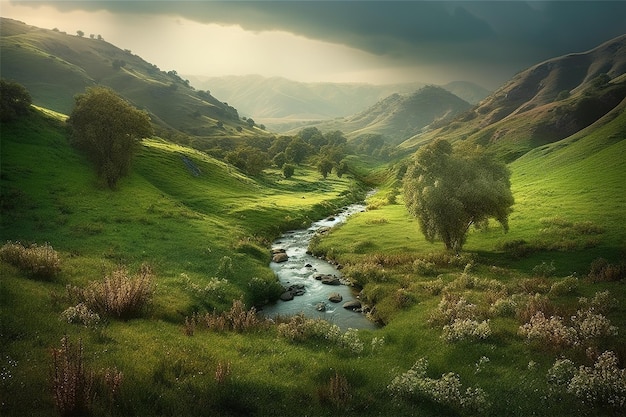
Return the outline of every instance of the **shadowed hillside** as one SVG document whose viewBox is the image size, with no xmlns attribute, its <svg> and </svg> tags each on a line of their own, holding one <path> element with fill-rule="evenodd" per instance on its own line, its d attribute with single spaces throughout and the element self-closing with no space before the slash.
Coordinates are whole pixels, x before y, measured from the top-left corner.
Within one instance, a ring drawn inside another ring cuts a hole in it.
<svg viewBox="0 0 626 417">
<path fill-rule="evenodd" d="M 626 36 L 621 36 L 605 43 L 590 51 L 551 59 L 521 72 L 495 92 L 469 111 L 459 116 L 447 125 L 416 136 L 404 143 L 402 147 L 411 148 L 439 136 L 453 140 L 464 139 L 495 148 L 510 161 L 520 156 L 532 148 L 563 139 L 591 125 L 617 106 L 626 96 Z"/>
</svg>

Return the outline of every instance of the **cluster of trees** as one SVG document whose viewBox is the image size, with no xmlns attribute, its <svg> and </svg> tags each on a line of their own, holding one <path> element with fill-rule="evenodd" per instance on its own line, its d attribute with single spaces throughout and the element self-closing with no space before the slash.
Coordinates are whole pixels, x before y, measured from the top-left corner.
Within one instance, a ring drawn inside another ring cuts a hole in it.
<svg viewBox="0 0 626 417">
<path fill-rule="evenodd" d="M 286 177 L 293 175 L 294 167 L 305 162 L 316 164 L 320 173 L 325 177 L 334 169 L 339 177 L 347 171 L 347 165 L 343 159 L 347 152 L 347 139 L 338 131 L 323 133 L 317 128 L 311 127 L 301 130 L 296 136 L 280 136 L 276 138 L 264 137 L 258 137 L 250 139 L 234 148 L 222 153 L 230 145 L 227 140 L 215 144 L 213 151 L 214 155 L 223 157 L 225 161 L 235 166 L 250 175 L 258 175 L 266 168 L 273 165 L 281 169 Z"/>
</svg>

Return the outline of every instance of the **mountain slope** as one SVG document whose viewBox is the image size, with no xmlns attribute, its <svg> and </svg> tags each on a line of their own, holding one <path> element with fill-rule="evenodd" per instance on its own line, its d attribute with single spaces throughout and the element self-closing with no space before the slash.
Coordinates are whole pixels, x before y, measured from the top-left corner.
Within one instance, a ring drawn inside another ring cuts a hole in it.
<svg viewBox="0 0 626 417">
<path fill-rule="evenodd" d="M 415 136 L 403 144 L 403 148 L 413 148 L 437 137 L 452 140 L 464 139 L 492 147 L 511 161 L 535 147 L 561 140 L 594 123 L 617 106 L 626 96 L 626 34 L 607 42 L 590 51 L 551 59 L 521 72 L 468 112 L 464 113 L 445 126 Z"/>
<path fill-rule="evenodd" d="M 231 135 L 240 135 L 237 128 L 241 128 L 242 134 L 250 134 L 246 125 L 240 120 L 236 109 L 221 102 L 206 92 L 196 91 L 174 71 L 164 72 L 127 50 L 122 50 L 102 40 L 68 35 L 57 31 L 38 28 L 11 19 L 1 18 L 1 43 L 2 57 L 0 70 L 3 78 L 14 80 L 25 86 L 32 95 L 34 103 L 68 115 L 74 104 L 74 96 L 86 88 L 97 84 L 110 87 L 137 107 L 147 110 L 155 123 L 166 131 L 176 130 L 191 135 L 222 136 L 227 132 Z"/>
<path fill-rule="evenodd" d="M 350 140 L 367 135 L 383 135 L 388 143 L 397 144 L 421 131 L 425 127 L 434 123 L 441 123 L 470 108 L 470 104 L 441 87 L 427 86 L 408 95 L 394 94 L 382 100 L 360 113 L 353 116 L 315 124 L 321 131 L 338 130 L 342 131 Z"/>
</svg>

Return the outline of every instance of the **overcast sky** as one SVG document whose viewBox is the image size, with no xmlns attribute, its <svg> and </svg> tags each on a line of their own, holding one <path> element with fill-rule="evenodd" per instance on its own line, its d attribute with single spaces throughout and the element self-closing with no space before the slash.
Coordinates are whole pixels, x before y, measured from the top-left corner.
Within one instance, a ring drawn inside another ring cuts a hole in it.
<svg viewBox="0 0 626 417">
<path fill-rule="evenodd" d="M 392 83 L 408 81 L 443 83 L 455 80 L 470 80 L 493 90 L 519 71 L 544 60 L 569 53 L 586 51 L 612 38 L 626 33 L 626 1 L 529 1 L 264 1 L 18 1 L 0 0 L 0 14 L 36 26 L 75 34 L 77 30 L 98 35 L 122 49 L 128 49 L 164 70 L 175 70 L 182 75 L 239 75 L 256 73 L 266 76 L 280 76 L 301 81 L 318 81 Z"/>
</svg>

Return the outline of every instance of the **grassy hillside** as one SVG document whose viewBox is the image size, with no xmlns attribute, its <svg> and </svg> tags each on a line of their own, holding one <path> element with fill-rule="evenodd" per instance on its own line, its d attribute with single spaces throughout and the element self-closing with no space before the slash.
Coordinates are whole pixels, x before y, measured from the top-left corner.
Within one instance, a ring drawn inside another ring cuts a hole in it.
<svg viewBox="0 0 626 417">
<path fill-rule="evenodd" d="M 282 179 L 278 172 L 267 171 L 261 182 L 248 178 L 225 164 L 196 151 L 156 139 L 144 141 L 130 176 L 122 180 L 118 192 L 98 188 L 94 172 L 86 159 L 69 146 L 63 121 L 36 111 L 31 117 L 2 125 L 2 240 L 42 244 L 48 242 L 60 253 L 61 274 L 51 281 L 35 281 L 12 265 L 2 262 L 2 369 L 8 371 L 8 379 L 2 381 L 2 415 L 50 415 L 53 409 L 48 387 L 49 349 L 58 344 L 63 334 L 82 339 L 91 362 L 97 364 L 116 363 L 129 378 L 126 405 L 132 415 L 146 408 L 160 389 L 172 395 L 176 389 L 169 380 L 170 367 L 185 361 L 189 365 L 204 363 L 200 372 L 214 366 L 214 358 L 236 352 L 240 343 L 229 336 L 205 335 L 205 342 L 195 342 L 183 335 L 182 328 L 185 317 L 196 311 L 221 311 L 230 307 L 232 300 L 242 297 L 249 304 L 260 302 L 259 291 L 274 288 L 276 279 L 269 268 L 269 241 L 284 229 L 308 226 L 312 220 L 327 215 L 350 199 L 357 185 L 350 177 L 322 179 L 313 169 L 301 166 L 289 180 Z M 156 294 L 146 318 L 124 323 L 111 322 L 98 330 L 63 324 L 58 315 L 69 306 L 65 285 L 82 286 L 101 279 L 118 265 L 125 265 L 133 272 L 143 263 L 150 264 L 157 277 Z M 164 387 L 142 393 L 134 404 L 132 386 L 147 386 L 160 366 L 166 368 Z M 170 364 L 162 352 L 184 346 Z M 220 340 L 210 353 L 203 350 L 208 338 Z M 220 284 L 219 291 L 200 291 L 216 279 Z M 244 369 L 251 367 L 247 360 L 232 366 Z M 102 349 L 111 352 L 99 358 L 92 356 Z M 175 403 L 163 399 L 164 407 L 176 407 Z M 244 345 L 255 346 L 254 337 Z M 13 361 L 18 364 L 16 369 L 8 368 Z"/>
<path fill-rule="evenodd" d="M 220 101 L 205 91 L 197 91 L 177 74 L 175 70 L 163 71 L 128 50 L 123 50 L 101 39 L 75 36 L 51 30 L 34 27 L 11 19 L 2 18 L 0 46 L 2 50 L 1 71 L 3 78 L 19 82 L 29 90 L 35 104 L 69 115 L 73 107 L 75 95 L 83 92 L 87 86 L 103 85 L 111 88 L 128 100 L 134 105 L 149 112 L 153 121 L 160 129 L 160 134 L 174 140 L 181 134 L 197 136 L 197 140 L 226 137 L 248 137 L 254 135 L 266 135 L 261 129 L 251 128 L 239 118 L 236 109 Z"/>
</svg>

